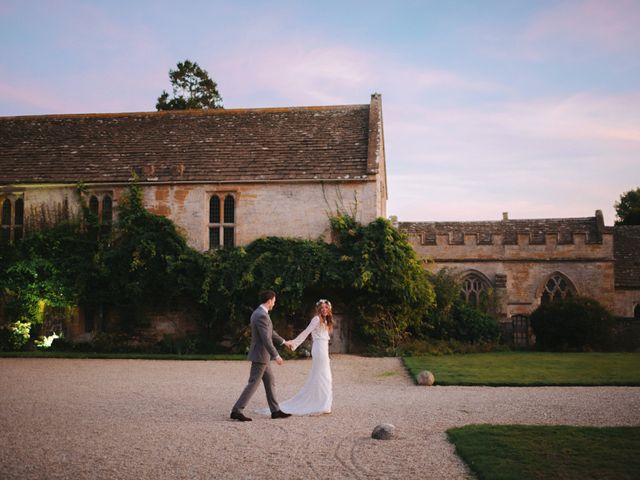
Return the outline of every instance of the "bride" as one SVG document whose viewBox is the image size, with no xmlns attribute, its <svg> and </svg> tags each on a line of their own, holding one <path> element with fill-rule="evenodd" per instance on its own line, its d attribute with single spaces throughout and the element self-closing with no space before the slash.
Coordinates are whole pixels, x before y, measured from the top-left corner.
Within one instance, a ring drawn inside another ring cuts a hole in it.
<svg viewBox="0 0 640 480">
<path fill-rule="evenodd" d="M 290 414 L 299 415 L 322 414 L 331 413 L 332 403 L 332 376 L 329 357 L 328 344 L 334 324 L 331 304 L 328 300 L 320 299 L 316 304 L 316 313 L 305 330 L 292 340 L 292 350 L 297 349 L 311 333 L 313 341 L 312 350 L 312 363 L 311 370 L 305 384 L 295 396 L 285 401 L 280 403 L 281 410 Z"/>
</svg>

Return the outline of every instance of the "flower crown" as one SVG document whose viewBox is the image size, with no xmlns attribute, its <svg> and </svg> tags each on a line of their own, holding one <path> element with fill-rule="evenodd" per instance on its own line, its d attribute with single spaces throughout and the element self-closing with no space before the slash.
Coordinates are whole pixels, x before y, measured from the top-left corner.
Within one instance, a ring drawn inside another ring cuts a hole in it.
<svg viewBox="0 0 640 480">
<path fill-rule="evenodd" d="M 321 299 L 317 301 L 316 306 L 318 307 L 323 304 L 325 304 L 329 306 L 329 308 L 332 308 L 331 302 L 325 299 Z"/>
</svg>

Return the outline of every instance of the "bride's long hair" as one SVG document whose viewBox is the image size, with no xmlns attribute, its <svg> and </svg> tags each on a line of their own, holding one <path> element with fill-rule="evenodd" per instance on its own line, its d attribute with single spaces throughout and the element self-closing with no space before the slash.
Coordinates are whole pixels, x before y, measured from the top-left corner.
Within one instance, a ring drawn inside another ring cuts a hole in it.
<svg viewBox="0 0 640 480">
<path fill-rule="evenodd" d="M 325 299 L 320 299 L 316 304 L 316 312 L 320 319 L 322 324 L 327 328 L 330 333 L 333 331 L 334 321 L 332 311 L 332 307 L 331 302 Z M 322 316 L 321 309 L 322 305 L 326 305 L 328 308 L 328 312 L 326 316 Z"/>
</svg>

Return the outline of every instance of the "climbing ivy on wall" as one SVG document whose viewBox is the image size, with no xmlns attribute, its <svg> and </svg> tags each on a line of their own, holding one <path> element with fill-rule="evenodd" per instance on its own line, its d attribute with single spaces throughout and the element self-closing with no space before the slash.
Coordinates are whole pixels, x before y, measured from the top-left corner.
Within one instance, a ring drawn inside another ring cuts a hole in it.
<svg viewBox="0 0 640 480">
<path fill-rule="evenodd" d="M 143 206 L 141 188 L 133 182 L 120 202 L 118 221 L 109 235 L 97 235 L 95 220 L 85 207 L 81 217 L 29 235 L 15 246 L 0 246 L 0 285 L 5 318 L 11 321 L 22 319 L 37 324 L 43 304 L 54 306 L 85 305 L 106 305 L 118 311 L 121 331 L 131 333 L 144 324 L 144 307 L 168 307 L 177 299 L 188 299 L 200 315 L 204 333 L 213 339 L 222 337 L 243 338 L 250 313 L 255 307 L 258 290 L 269 288 L 278 292 L 278 305 L 272 314 L 277 325 L 287 326 L 307 321 L 310 308 L 320 296 L 331 299 L 349 317 L 355 320 L 355 331 L 365 344 L 379 351 L 392 351 L 411 329 L 417 332 L 435 296 L 421 263 L 405 236 L 382 218 L 364 226 L 347 215 L 331 218 L 335 242 L 268 237 L 259 239 L 246 246 L 201 253 L 191 249 L 170 219 L 149 213 Z"/>
</svg>

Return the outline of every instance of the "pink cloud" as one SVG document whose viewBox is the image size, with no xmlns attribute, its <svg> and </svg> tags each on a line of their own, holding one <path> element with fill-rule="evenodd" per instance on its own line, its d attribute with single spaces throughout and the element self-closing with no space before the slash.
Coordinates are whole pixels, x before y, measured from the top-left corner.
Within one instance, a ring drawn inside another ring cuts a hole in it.
<svg viewBox="0 0 640 480">
<path fill-rule="evenodd" d="M 251 56 L 238 49 L 228 53 L 218 68 L 224 79 L 221 83 L 227 84 L 229 98 L 248 98 L 257 90 L 266 90 L 292 104 L 300 104 L 301 99 L 305 104 L 336 104 L 353 102 L 353 98 L 359 97 L 362 104 L 368 100 L 361 97 L 373 74 L 370 55 L 350 48 L 334 45 L 317 46 L 310 43 L 290 44 L 279 44 L 273 40 L 263 48 L 252 46 Z"/>
<path fill-rule="evenodd" d="M 244 44 L 225 52 L 225 56 L 208 62 L 218 65 L 217 70 L 221 73 L 220 84 L 225 86 L 226 98 L 250 98 L 254 92 L 264 90 L 293 105 L 312 104 L 366 103 L 370 93 L 392 93 L 397 101 L 403 101 L 409 106 L 416 101 L 414 97 L 430 90 L 441 89 L 488 92 L 505 91 L 505 87 L 483 79 L 469 78 L 452 71 L 427 67 L 420 68 L 399 63 L 393 59 L 371 51 L 310 38 L 299 38 L 295 41 L 271 37 L 270 42 L 262 46 Z"/>
<path fill-rule="evenodd" d="M 595 0 L 582 1 L 574 0 L 568 0 L 555 5 L 535 16 L 523 35 L 526 40 L 535 43 L 542 41 L 565 42 L 571 45 L 588 45 L 592 48 L 611 50 L 631 50 L 635 51 L 640 43 L 640 3 L 634 0 L 611 0 L 607 1 Z"/>
<path fill-rule="evenodd" d="M 501 211 L 509 211 L 513 218 L 536 218 L 592 215 L 595 209 L 602 209 L 609 225 L 615 218 L 612 205 L 622 192 L 631 188 L 629 175 L 636 171 L 640 150 L 640 94 L 599 95 L 577 94 L 572 96 L 531 101 L 495 103 L 480 110 L 470 104 L 468 108 L 430 107 L 387 102 L 385 110 L 385 133 L 387 138 L 388 172 L 390 198 L 387 212 L 401 216 L 399 220 L 447 220 L 498 219 Z"/>
<path fill-rule="evenodd" d="M 29 85 L 21 81 L 19 85 L 5 81 L 0 82 L 0 99 L 7 103 L 21 103 L 27 105 L 35 110 L 40 112 L 57 113 L 66 111 L 67 104 L 52 92 L 35 85 Z"/>
</svg>

